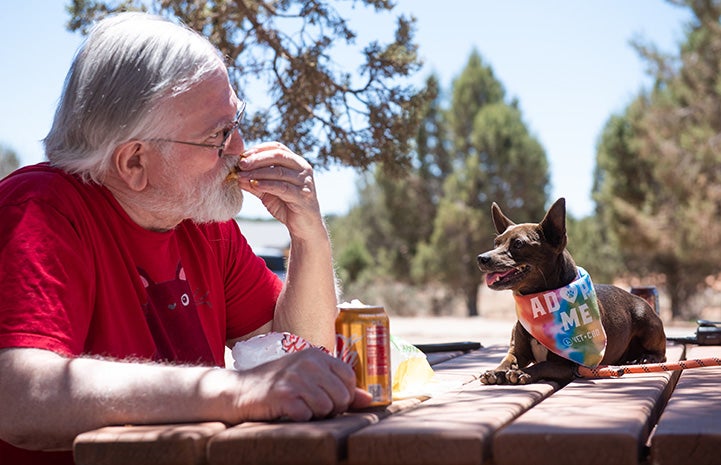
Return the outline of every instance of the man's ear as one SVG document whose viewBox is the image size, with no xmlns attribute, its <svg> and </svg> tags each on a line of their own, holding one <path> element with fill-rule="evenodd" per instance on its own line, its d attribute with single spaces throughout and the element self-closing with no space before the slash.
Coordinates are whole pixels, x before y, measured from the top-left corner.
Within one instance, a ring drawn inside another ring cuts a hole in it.
<svg viewBox="0 0 721 465">
<path fill-rule="evenodd" d="M 133 191 L 141 191 L 148 185 L 148 176 L 147 172 L 148 166 L 148 153 L 150 148 L 147 143 L 135 140 L 126 142 L 119 145 L 113 153 L 113 163 L 119 178 Z"/>
</svg>

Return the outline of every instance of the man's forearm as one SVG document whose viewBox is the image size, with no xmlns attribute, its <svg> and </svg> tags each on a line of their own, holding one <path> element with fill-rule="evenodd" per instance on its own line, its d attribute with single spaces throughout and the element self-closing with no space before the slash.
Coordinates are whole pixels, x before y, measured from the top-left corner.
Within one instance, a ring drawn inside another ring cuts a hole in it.
<svg viewBox="0 0 721 465">
<path fill-rule="evenodd" d="M 330 240 L 326 236 L 316 241 L 308 242 L 297 240 L 292 242 L 285 287 L 277 305 L 274 323 L 274 330 L 290 331 L 303 337 L 316 345 L 320 345 L 332 351 L 335 343 L 335 332 L 334 328 L 337 309 L 336 282 L 332 262 Z"/>
<path fill-rule="evenodd" d="M 211 420 L 222 420 L 224 413 L 230 411 L 228 399 L 215 389 L 214 385 L 224 385 L 216 378 L 235 375 L 232 371 L 201 367 L 188 367 L 118 362 L 89 358 L 68 359 L 48 351 L 36 349 L 7 349 L 0 352 L 0 403 L 3 413 L 0 417 L 0 437 L 17 446 L 30 449 L 69 449 L 75 436 L 79 433 L 107 425 L 131 423 L 156 423 Z"/>
</svg>

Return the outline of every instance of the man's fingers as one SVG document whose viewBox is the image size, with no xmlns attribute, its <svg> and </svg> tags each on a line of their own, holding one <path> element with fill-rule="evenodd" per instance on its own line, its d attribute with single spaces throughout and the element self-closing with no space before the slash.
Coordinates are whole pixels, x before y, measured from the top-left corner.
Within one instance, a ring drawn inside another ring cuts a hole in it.
<svg viewBox="0 0 721 465">
<path fill-rule="evenodd" d="M 355 390 L 355 395 L 353 400 L 350 405 L 350 409 L 360 409 L 369 407 L 373 399 L 372 395 L 366 391 L 356 387 Z"/>
<path fill-rule="evenodd" d="M 299 363 L 294 378 L 299 390 L 299 396 L 315 418 L 321 418 L 347 411 L 352 402 L 356 399 L 360 406 L 367 404 L 364 391 L 356 392 L 354 371 L 347 364 L 327 354 L 311 349 L 298 354 L 300 358 L 306 358 L 306 360 Z M 295 412 L 291 418 L 299 418 L 304 416 L 302 412 Z M 300 408 L 296 404 L 295 409 Z"/>
<path fill-rule="evenodd" d="M 313 418 L 323 418 L 350 410 L 369 407 L 373 397 L 367 392 L 356 387 L 355 374 L 348 364 L 317 349 L 307 349 L 258 366 L 239 374 L 245 382 L 240 384 L 241 395 L 237 403 L 239 408 L 238 421 L 286 418 L 293 421 L 307 421 Z"/>
<path fill-rule="evenodd" d="M 334 363 L 331 368 L 342 381 L 353 396 L 353 398 L 348 407 L 351 409 L 361 409 L 369 406 L 373 399 L 372 395 L 368 392 L 357 387 L 356 386 L 356 378 L 355 373 L 351 367 L 346 363 L 337 359 L 339 363 Z"/>
<path fill-rule="evenodd" d="M 333 358 L 333 362 L 331 365 L 331 370 L 340 378 L 350 391 L 356 386 L 356 376 L 354 371 L 352 367 L 347 363 L 337 358 Z"/>
<path fill-rule="evenodd" d="M 255 170 L 280 165 L 285 166 L 292 170 L 302 170 L 310 168 L 310 164 L 302 157 L 294 153 L 284 145 L 277 142 L 270 142 L 260 144 L 251 148 L 245 152 L 238 164 L 241 170 Z"/>
</svg>

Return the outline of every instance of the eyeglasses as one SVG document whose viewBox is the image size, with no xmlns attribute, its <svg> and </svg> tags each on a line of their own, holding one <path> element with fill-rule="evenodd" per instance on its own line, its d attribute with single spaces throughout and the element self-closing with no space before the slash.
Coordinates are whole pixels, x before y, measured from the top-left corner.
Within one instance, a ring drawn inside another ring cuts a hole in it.
<svg viewBox="0 0 721 465">
<path fill-rule="evenodd" d="M 242 118 L 246 105 L 245 101 L 241 100 L 238 105 L 238 108 L 233 121 L 231 125 L 222 130 L 222 141 L 218 144 L 209 144 L 161 138 L 156 138 L 151 140 L 158 141 L 169 142 L 194 146 L 218 149 L 218 157 L 222 157 L 223 152 L 226 147 L 228 140 L 232 133 L 238 129 L 240 121 Z"/>
</svg>

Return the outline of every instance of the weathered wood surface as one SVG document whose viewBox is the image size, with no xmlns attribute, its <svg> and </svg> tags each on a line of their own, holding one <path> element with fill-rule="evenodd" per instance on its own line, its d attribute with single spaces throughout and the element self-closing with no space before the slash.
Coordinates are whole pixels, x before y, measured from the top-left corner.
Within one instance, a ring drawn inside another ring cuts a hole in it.
<svg viewBox="0 0 721 465">
<path fill-rule="evenodd" d="M 630 465 L 721 464 L 721 367 L 638 375 L 629 373 L 620 378 L 577 380 L 562 388 L 550 382 L 526 386 L 484 386 L 476 379 L 482 371 L 495 367 L 508 348 L 493 346 L 466 353 L 439 354 L 429 357 L 435 372 L 434 380 L 415 397 L 397 401 L 389 407 L 345 414 L 331 419 L 301 423 L 280 422 L 248 423 L 231 427 L 218 423 L 109 427 L 82 434 L 75 441 L 76 462 L 80 465 L 137 465 L 312 464 L 370 465 L 399 464 L 428 465 L 589 464 Z M 699 347 L 691 345 L 685 357 L 689 359 L 721 356 L 720 346 Z M 684 346 L 669 346 L 668 357 L 671 362 L 684 357 Z"/>
<path fill-rule="evenodd" d="M 574 381 L 521 416 L 495 436 L 493 447 L 494 462 L 498 465 L 532 463 L 539 465 L 564 465 L 591 464 L 636 465 L 645 457 L 645 444 L 663 406 L 671 393 L 678 374 L 673 372 L 661 372 L 645 374 L 629 374 L 619 378 L 593 379 L 581 379 Z M 668 361 L 678 361 L 683 355 L 683 347 L 669 347 L 667 354 Z"/>
<path fill-rule="evenodd" d="M 223 423 L 211 422 L 191 424 L 106 427 L 79 435 L 74 441 L 74 458 L 76 465 L 206 465 L 206 446 L 209 438 L 227 428 Z"/>
<path fill-rule="evenodd" d="M 676 387 L 661 417 L 651 442 L 651 464 L 656 465 L 708 465 L 721 463 L 721 365 L 687 370 L 682 372 Z M 690 348 L 687 354 L 687 360 L 721 357 L 721 346 L 699 346 Z"/>
<path fill-rule="evenodd" d="M 246 423 L 229 428 L 213 437 L 208 444 L 208 462 L 212 465 L 231 465 L 276 464 L 280 465 L 311 464 L 321 465 L 338 463 L 345 454 L 346 438 L 353 432 L 380 421 L 384 418 L 398 412 L 416 407 L 422 400 L 413 398 L 395 402 L 386 408 L 379 408 L 361 412 L 353 412 L 329 419 L 302 423 L 279 422 L 265 423 Z"/>
<path fill-rule="evenodd" d="M 456 378 L 458 387 L 434 396 L 418 408 L 389 418 L 378 424 L 371 426 L 351 435 L 348 444 L 348 464 L 360 464 L 443 464 L 447 465 L 480 464 L 489 458 L 491 442 L 495 431 L 558 389 L 555 384 L 543 383 L 524 386 L 483 386 L 476 377 L 485 370 L 495 368 L 505 353 L 507 347 L 491 347 L 448 361 L 435 369 L 440 382 L 448 382 Z"/>
</svg>

